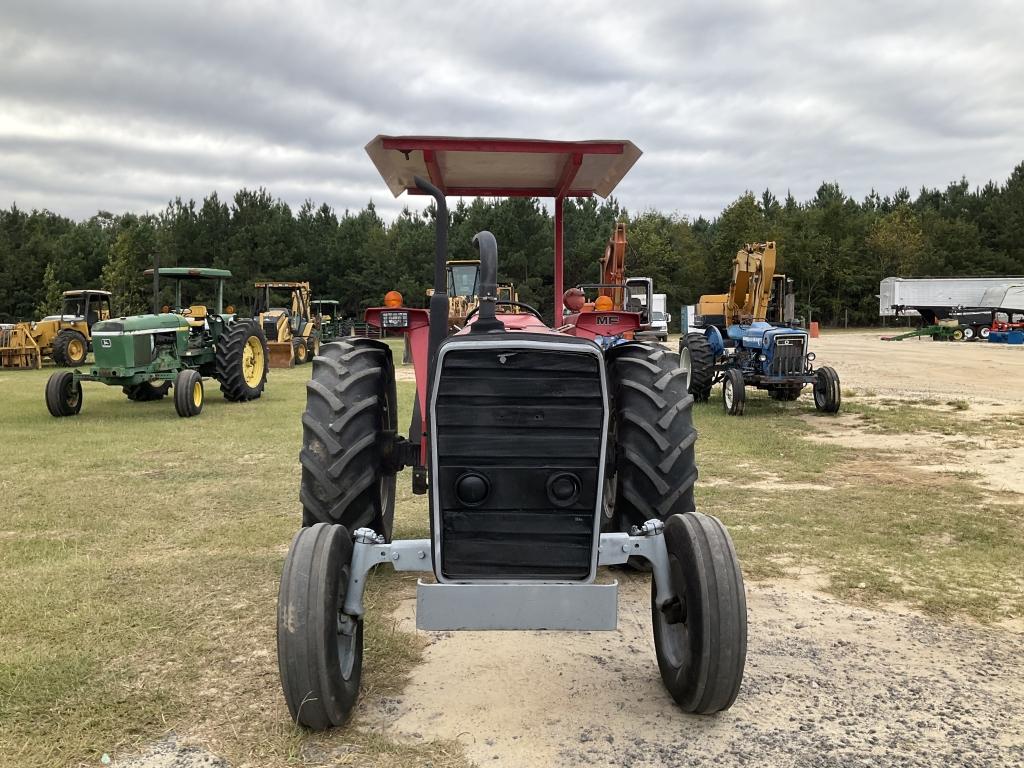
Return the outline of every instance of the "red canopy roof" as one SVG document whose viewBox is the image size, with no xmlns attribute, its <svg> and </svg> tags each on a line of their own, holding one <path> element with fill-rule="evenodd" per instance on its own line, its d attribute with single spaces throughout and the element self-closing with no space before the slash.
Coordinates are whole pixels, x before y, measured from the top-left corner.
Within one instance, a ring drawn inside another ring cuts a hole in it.
<svg viewBox="0 0 1024 768">
<path fill-rule="evenodd" d="M 606 198 L 642 154 L 632 142 L 624 140 L 606 140 L 570 142 L 521 139 L 439 137 L 419 136 L 381 136 L 375 138 L 366 145 L 367 152 L 395 197 L 404 191 L 419 195 L 412 178 L 417 175 L 428 179 L 448 196 L 545 197 L 585 197 L 595 194 Z"/>
</svg>

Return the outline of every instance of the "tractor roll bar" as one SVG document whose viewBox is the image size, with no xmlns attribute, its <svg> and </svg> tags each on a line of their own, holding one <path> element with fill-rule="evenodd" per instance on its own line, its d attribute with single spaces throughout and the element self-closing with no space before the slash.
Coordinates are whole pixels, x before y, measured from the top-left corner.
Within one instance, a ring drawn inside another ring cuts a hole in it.
<svg viewBox="0 0 1024 768">
<path fill-rule="evenodd" d="M 446 268 L 449 221 L 445 195 L 439 188 L 419 176 L 414 176 L 414 182 L 417 188 L 433 197 L 437 207 L 435 219 L 435 245 L 434 290 L 429 303 L 428 377 L 428 382 L 433 382 L 435 362 L 439 346 L 447 335 L 448 329 L 449 303 L 447 292 L 447 279 Z"/>
<path fill-rule="evenodd" d="M 480 300 L 478 316 L 471 328 L 471 333 L 485 333 L 495 331 L 505 331 L 505 324 L 496 318 L 495 311 L 497 296 L 497 244 L 494 235 L 486 230 L 477 233 L 473 238 L 473 242 L 479 250 L 480 262 Z"/>
</svg>

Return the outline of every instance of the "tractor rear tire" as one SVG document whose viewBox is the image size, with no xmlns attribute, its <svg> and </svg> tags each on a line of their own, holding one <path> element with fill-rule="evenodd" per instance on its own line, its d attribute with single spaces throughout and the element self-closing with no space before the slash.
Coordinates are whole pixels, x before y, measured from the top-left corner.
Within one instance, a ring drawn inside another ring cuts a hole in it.
<svg viewBox="0 0 1024 768">
<path fill-rule="evenodd" d="M 684 367 L 689 369 L 687 389 L 696 402 L 706 402 L 710 397 L 714 375 L 714 354 L 708 337 L 701 333 L 688 333 L 680 339 L 679 354 Z"/>
<path fill-rule="evenodd" d="M 295 365 L 303 365 L 309 361 L 310 351 L 305 339 L 299 338 L 293 340 L 293 355 Z"/>
<path fill-rule="evenodd" d="M 53 341 L 51 355 L 53 362 L 59 367 L 77 367 L 85 364 L 88 352 L 88 342 L 85 336 L 79 331 L 70 329 L 64 329 L 57 334 Z"/>
<path fill-rule="evenodd" d="M 814 385 L 814 395 L 815 407 L 821 412 L 833 414 L 840 410 L 841 402 L 841 391 L 839 379 L 835 370 L 830 367 L 824 366 L 816 370 L 817 379 Z"/>
<path fill-rule="evenodd" d="M 80 412 L 83 398 L 81 383 L 74 380 L 74 374 L 69 371 L 59 371 L 52 374 L 47 382 L 45 390 L 45 398 L 47 407 L 51 415 L 55 417 L 63 417 L 76 415 Z"/>
<path fill-rule="evenodd" d="M 251 320 L 238 320 L 225 330 L 217 345 L 215 376 L 226 400 L 233 402 L 256 400 L 262 395 L 266 383 L 269 360 L 269 351 L 265 335 L 258 322 Z"/>
<path fill-rule="evenodd" d="M 796 401 L 800 396 L 804 385 L 791 385 L 781 384 L 779 385 L 769 385 L 768 390 L 769 395 L 773 400 L 782 401 Z"/>
<path fill-rule="evenodd" d="M 293 540 L 285 562 L 280 584 L 277 613 L 277 647 L 279 670 L 284 696 L 293 721 L 312 730 L 322 731 L 345 723 L 356 703 L 360 686 L 363 650 L 363 619 L 342 614 L 350 576 L 353 548 L 351 536 L 343 525 L 320 524 L 301 529 Z"/>
<path fill-rule="evenodd" d="M 728 415 L 739 416 L 743 414 L 745 402 L 745 386 L 742 372 L 734 367 L 726 370 L 722 385 L 724 409 Z"/>
<path fill-rule="evenodd" d="M 694 449 L 697 433 L 692 422 L 693 397 L 687 391 L 687 372 L 680 364 L 679 356 L 663 347 L 629 344 L 621 347 L 610 356 L 614 393 L 616 449 L 615 454 L 615 500 L 610 529 L 625 533 L 654 517 L 663 520 L 674 514 L 694 510 L 694 484 L 698 475 Z"/>
<path fill-rule="evenodd" d="M 314 359 L 312 377 L 307 383 L 307 403 L 303 418 L 303 446 L 300 453 L 301 473 L 300 498 L 303 505 L 302 525 L 308 526 L 318 523 L 340 523 L 352 531 L 367 526 L 391 541 L 394 515 L 396 483 L 395 472 L 387 468 L 380 452 L 385 433 L 395 434 L 397 427 L 397 397 L 392 356 L 388 346 L 374 340 L 354 339 L 350 342 L 335 342 L 323 345 Z"/>
<path fill-rule="evenodd" d="M 170 381 L 162 380 L 153 380 L 155 381 L 144 382 L 140 384 L 122 387 L 123 393 L 127 396 L 130 401 L 141 402 L 155 401 L 163 399 L 169 392 L 171 385 Z"/>
<path fill-rule="evenodd" d="M 709 714 L 728 709 L 734 702 L 742 682 L 747 646 L 747 618 L 744 585 L 740 566 L 729 534 L 717 518 L 697 513 L 674 515 L 666 521 L 663 533 L 668 555 L 670 576 L 676 599 L 660 609 L 656 605 L 656 585 L 652 584 L 652 622 L 657 660 L 663 681 L 670 694 L 684 711 L 697 714 Z"/>
<path fill-rule="evenodd" d="M 174 402 L 176 411 L 180 417 L 187 418 L 199 415 L 203 408 L 205 394 L 201 374 L 196 369 L 183 369 L 177 374 L 174 384 Z"/>
</svg>

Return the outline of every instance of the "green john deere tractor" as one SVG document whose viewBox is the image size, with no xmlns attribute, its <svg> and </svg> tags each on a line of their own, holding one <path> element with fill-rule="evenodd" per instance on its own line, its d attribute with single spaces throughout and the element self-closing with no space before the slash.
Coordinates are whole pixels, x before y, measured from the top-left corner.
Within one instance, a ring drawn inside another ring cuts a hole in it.
<svg viewBox="0 0 1024 768">
<path fill-rule="evenodd" d="M 88 373 L 64 370 L 54 373 L 47 382 L 45 397 L 49 412 L 56 418 L 78 414 L 82 405 L 82 381 L 96 381 L 113 386 L 120 386 L 130 401 L 149 401 L 163 399 L 173 387 L 174 404 L 179 417 L 190 417 L 200 414 L 204 400 L 203 378 L 216 379 L 226 400 L 247 401 L 259 398 L 264 390 L 269 356 L 266 338 L 258 322 L 236 316 L 232 307 L 223 308 L 223 285 L 232 273 L 219 269 L 174 267 L 146 271 L 154 280 L 154 311 L 158 304 L 161 278 L 171 279 L 174 287 L 174 309 L 167 306 L 155 313 L 108 319 L 97 323 L 92 328 L 94 364 Z M 210 312 L 206 304 L 183 302 L 183 287 L 189 288 L 186 294 L 192 301 L 205 292 L 212 300 L 214 311 Z"/>
</svg>

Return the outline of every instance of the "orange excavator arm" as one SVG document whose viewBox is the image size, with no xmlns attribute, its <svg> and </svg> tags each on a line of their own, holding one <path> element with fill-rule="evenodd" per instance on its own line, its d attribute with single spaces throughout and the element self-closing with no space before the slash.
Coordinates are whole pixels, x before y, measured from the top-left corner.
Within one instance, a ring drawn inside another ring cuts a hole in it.
<svg viewBox="0 0 1024 768">
<path fill-rule="evenodd" d="M 626 281 L 625 270 L 625 256 L 627 244 L 626 235 L 626 225 L 623 221 L 616 224 L 612 237 L 608 241 L 604 256 L 600 259 L 601 269 L 601 284 L 624 285 Z M 613 301 L 613 308 L 620 311 L 623 307 L 624 291 L 620 288 L 601 288 L 598 295 L 611 297 Z"/>
</svg>

